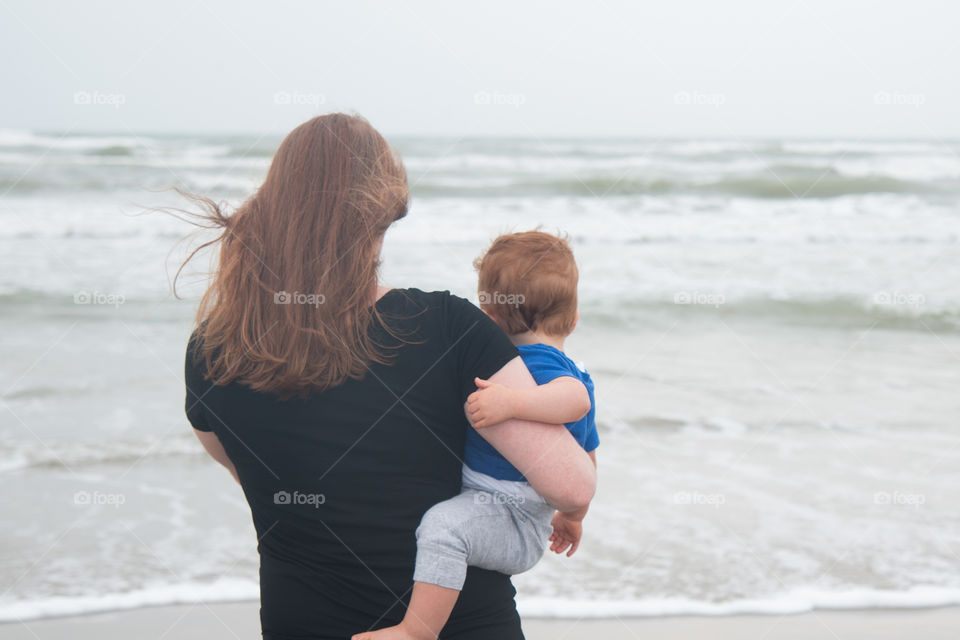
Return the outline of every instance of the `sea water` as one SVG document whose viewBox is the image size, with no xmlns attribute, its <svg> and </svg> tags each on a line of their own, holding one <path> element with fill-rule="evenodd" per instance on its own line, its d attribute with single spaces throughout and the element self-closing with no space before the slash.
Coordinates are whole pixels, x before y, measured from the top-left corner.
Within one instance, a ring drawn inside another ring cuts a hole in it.
<svg viewBox="0 0 960 640">
<path fill-rule="evenodd" d="M 600 488 L 585 524 L 583 545 L 573 558 L 550 557 L 516 580 L 522 613 L 546 616 L 780 613 L 822 608 L 933 606 L 960 602 L 960 259 L 960 143 L 950 141 L 395 138 L 408 170 L 412 196 L 410 214 L 387 233 L 382 274 L 387 285 L 449 290 L 477 301 L 472 261 L 498 233 L 540 227 L 568 234 L 580 264 L 580 323 L 567 351 L 590 370 L 597 384 Z M 209 257 L 204 255 L 185 272 L 178 301 L 169 293 L 172 274 L 199 236 L 183 242 L 191 227 L 150 207 L 190 205 L 167 189 L 173 185 L 236 205 L 257 189 L 279 140 L 274 136 L 69 135 L 0 131 L 0 399 L 0 621 L 157 604 L 252 599 L 258 596 L 256 540 L 244 498 L 227 473 L 202 453 L 183 415 L 182 358 Z"/>
</svg>

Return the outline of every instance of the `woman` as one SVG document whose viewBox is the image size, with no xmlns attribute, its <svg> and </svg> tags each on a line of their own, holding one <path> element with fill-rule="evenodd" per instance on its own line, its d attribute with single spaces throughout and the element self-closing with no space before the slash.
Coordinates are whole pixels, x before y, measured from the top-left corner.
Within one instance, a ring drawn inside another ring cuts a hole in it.
<svg viewBox="0 0 960 640">
<path fill-rule="evenodd" d="M 232 215 L 226 215 L 211 201 L 201 198 L 206 221 L 221 228 L 219 268 L 199 307 L 197 328 L 188 345 L 185 371 L 188 417 L 205 449 L 237 478 L 250 506 L 259 542 L 262 632 L 265 639 L 339 638 L 400 622 L 409 596 L 415 553 L 415 529 L 427 508 L 458 493 L 467 422 L 463 406 L 477 376 L 518 388 L 535 384 L 510 342 L 494 323 L 469 302 L 446 293 L 381 287 L 377 280 L 380 248 L 387 227 L 407 213 L 407 189 L 404 169 L 385 141 L 363 118 L 334 113 L 312 119 L 295 129 L 279 146 L 262 187 Z M 482 430 L 483 436 L 527 476 L 535 489 L 561 510 L 576 510 L 590 501 L 595 485 L 594 465 L 565 429 L 538 423 L 510 421 Z M 508 576 L 471 568 L 459 602 L 441 637 L 461 639 L 523 638 Z"/>
</svg>

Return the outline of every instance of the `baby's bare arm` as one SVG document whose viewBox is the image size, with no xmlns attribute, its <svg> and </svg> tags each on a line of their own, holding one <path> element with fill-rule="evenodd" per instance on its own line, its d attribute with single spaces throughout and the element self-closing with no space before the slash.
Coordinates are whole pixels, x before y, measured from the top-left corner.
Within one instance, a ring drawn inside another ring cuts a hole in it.
<svg viewBox="0 0 960 640">
<path fill-rule="evenodd" d="M 467 406 L 468 416 L 475 428 L 484 428 L 512 418 L 556 424 L 574 422 L 585 416 L 591 408 L 589 394 L 584 384 L 572 377 L 562 376 L 542 385 L 522 389 L 510 388 L 477 378 L 478 390 L 469 396 Z"/>
</svg>

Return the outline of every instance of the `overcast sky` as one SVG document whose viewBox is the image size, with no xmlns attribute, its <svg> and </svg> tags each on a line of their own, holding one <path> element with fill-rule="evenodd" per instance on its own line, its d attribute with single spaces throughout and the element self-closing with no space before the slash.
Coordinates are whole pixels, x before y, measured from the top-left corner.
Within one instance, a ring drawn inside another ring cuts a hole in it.
<svg viewBox="0 0 960 640">
<path fill-rule="evenodd" d="M 388 135 L 407 134 L 683 136 L 960 137 L 960 2 L 799 1 L 619 2 L 419 2 L 265 2 L 196 0 L 153 2 L 52 2 L 0 0 L 0 50 L 3 56 L 0 128 L 65 131 L 206 132 L 284 132 L 316 113 L 337 110 L 358 111 Z"/>
</svg>

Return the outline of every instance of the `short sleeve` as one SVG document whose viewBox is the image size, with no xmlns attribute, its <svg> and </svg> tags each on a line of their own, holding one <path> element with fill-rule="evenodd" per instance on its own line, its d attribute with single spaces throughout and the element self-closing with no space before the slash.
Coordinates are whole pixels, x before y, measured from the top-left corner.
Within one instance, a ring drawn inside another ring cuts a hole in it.
<svg viewBox="0 0 960 640">
<path fill-rule="evenodd" d="M 186 415 L 193 428 L 202 431 L 213 431 L 209 417 L 202 400 L 211 386 L 210 382 L 205 379 L 202 370 L 202 362 L 198 361 L 197 356 L 198 341 L 195 332 L 189 340 L 186 351 L 184 377 L 186 389 L 185 408 Z"/>
<path fill-rule="evenodd" d="M 538 385 L 543 385 L 561 377 L 571 377 L 579 381 L 581 381 L 557 358 L 540 354 L 528 354 L 524 356 L 524 361 L 532 376 Z"/>
<path fill-rule="evenodd" d="M 447 297 L 445 325 L 450 348 L 456 358 L 458 382 L 461 393 L 461 400 L 465 402 L 468 396 L 476 389 L 474 378 L 489 378 L 509 362 L 519 356 L 519 352 L 507 336 L 493 320 L 477 307 L 467 300 L 445 292 Z"/>
</svg>

